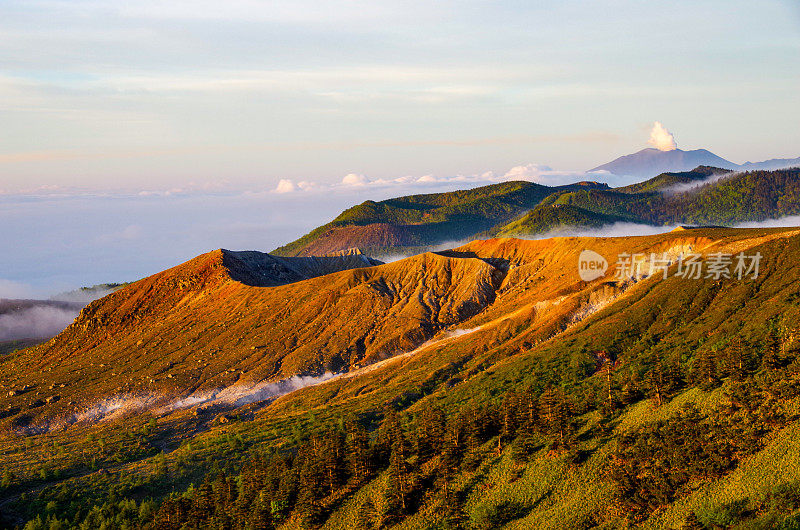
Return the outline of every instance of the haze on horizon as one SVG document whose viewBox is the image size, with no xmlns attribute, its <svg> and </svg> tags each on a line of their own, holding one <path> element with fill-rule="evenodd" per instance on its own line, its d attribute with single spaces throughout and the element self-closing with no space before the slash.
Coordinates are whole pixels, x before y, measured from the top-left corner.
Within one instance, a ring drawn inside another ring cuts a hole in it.
<svg viewBox="0 0 800 530">
<path fill-rule="evenodd" d="M 791 0 L 645 3 L 632 1 L 573 1 L 534 5 L 524 2 L 317 2 L 193 1 L 124 3 L 100 0 L 8 1 L 0 5 L 0 190 L 12 191 L 50 186 L 96 189 L 168 189 L 189 184 L 214 187 L 222 181 L 273 188 L 283 179 L 337 182 L 349 173 L 381 177 L 470 174 L 542 163 L 563 170 L 583 170 L 643 147 L 652 121 L 659 120 L 677 134 L 684 149 L 703 147 L 735 162 L 797 156 L 800 8 Z"/>
<path fill-rule="evenodd" d="M 519 178 L 552 185 L 583 179 L 582 171 L 651 145 L 670 148 L 676 139 L 681 149 L 706 148 L 734 162 L 800 156 L 796 130 L 800 82 L 800 8 L 790 0 L 644 3 L 631 0 L 571 1 L 535 6 L 525 2 L 318 2 L 192 1 L 123 3 L 104 0 L 11 0 L 0 3 L 0 266 L 0 297 L 43 297 L 85 285 L 138 279 L 217 247 L 269 251 L 326 222 L 351 205 L 411 193 L 446 191 Z M 653 122 L 662 122 L 665 131 L 652 138 Z"/>
</svg>

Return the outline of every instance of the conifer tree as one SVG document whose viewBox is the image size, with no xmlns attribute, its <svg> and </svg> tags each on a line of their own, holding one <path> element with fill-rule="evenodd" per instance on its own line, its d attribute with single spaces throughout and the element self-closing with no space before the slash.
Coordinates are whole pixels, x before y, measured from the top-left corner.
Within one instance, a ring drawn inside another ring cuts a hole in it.
<svg viewBox="0 0 800 530">
<path fill-rule="evenodd" d="M 642 397 L 642 393 L 641 384 L 639 379 L 635 372 L 629 371 L 622 389 L 622 400 L 625 405 L 630 405 L 639 401 Z"/>
<path fill-rule="evenodd" d="M 718 375 L 717 359 L 714 351 L 706 349 L 695 354 L 695 361 L 693 367 L 693 378 L 695 383 L 702 389 L 707 391 L 716 388 L 720 383 Z"/>
<path fill-rule="evenodd" d="M 345 482 L 347 472 L 345 454 L 345 441 L 343 433 L 337 429 L 331 429 L 321 436 L 321 442 L 318 446 L 319 452 L 314 457 L 321 461 L 324 478 L 326 493 L 331 494 L 337 491 L 340 486 Z"/>
<path fill-rule="evenodd" d="M 571 443 L 570 439 L 572 432 L 572 421 L 570 407 L 564 392 L 561 388 L 557 388 L 549 387 L 542 395 L 539 400 L 541 413 L 545 428 L 547 433 L 556 437 L 557 446 L 561 448 L 566 447 Z"/>
<path fill-rule="evenodd" d="M 500 418 L 501 424 L 500 443 L 508 443 L 515 437 L 519 424 L 518 418 L 519 414 L 519 395 L 513 390 L 509 390 L 504 397 L 500 409 Z"/>
<path fill-rule="evenodd" d="M 746 376 L 747 370 L 747 366 L 745 350 L 740 337 L 737 336 L 732 339 L 726 350 L 725 363 L 725 374 L 736 381 L 741 381 Z"/>
<path fill-rule="evenodd" d="M 372 461 L 369 443 L 369 436 L 365 429 L 356 423 L 351 423 L 347 425 L 346 453 L 349 472 L 354 485 L 357 486 L 363 484 L 372 475 Z"/>
<path fill-rule="evenodd" d="M 363 529 L 372 529 L 377 527 L 380 520 L 380 515 L 371 496 L 368 496 L 366 500 L 360 505 L 357 513 L 355 523 L 356 528 Z"/>
<path fill-rule="evenodd" d="M 784 360 L 782 357 L 782 338 L 780 330 L 774 323 L 770 328 L 768 332 L 764 347 L 764 351 L 761 362 L 761 367 L 768 369 L 776 369 L 784 366 Z"/>
<path fill-rule="evenodd" d="M 413 482 L 414 480 L 411 467 L 407 460 L 409 455 L 408 446 L 402 435 L 393 442 L 388 470 L 387 497 L 388 504 L 399 514 L 405 514 L 409 512 L 411 505 L 411 496 L 413 489 Z"/>
<path fill-rule="evenodd" d="M 416 451 L 418 456 L 421 461 L 427 461 L 441 451 L 443 447 L 446 427 L 446 421 L 443 411 L 438 407 L 434 406 L 429 408 L 424 409 L 417 420 L 416 441 Z"/>
</svg>

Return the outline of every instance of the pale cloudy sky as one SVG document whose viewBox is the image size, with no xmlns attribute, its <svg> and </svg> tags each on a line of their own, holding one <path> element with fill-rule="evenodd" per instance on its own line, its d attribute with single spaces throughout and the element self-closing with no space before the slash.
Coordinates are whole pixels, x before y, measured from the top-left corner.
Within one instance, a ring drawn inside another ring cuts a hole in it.
<svg viewBox="0 0 800 530">
<path fill-rule="evenodd" d="M 143 189 L 226 182 L 276 186 L 281 178 L 334 182 L 351 172 L 381 178 L 403 176 L 474 174 L 537 162 L 562 170 L 583 170 L 645 146 L 649 125 L 658 119 L 675 133 L 681 148 L 705 147 L 735 162 L 800 155 L 795 125 L 800 121 L 800 11 L 795 0 L 679 0 L 646 3 L 639 0 L 475 1 L 207 1 L 1 0 L 0 5 L 0 189 L 10 191 L 43 185 Z"/>
<path fill-rule="evenodd" d="M 104 281 L 134 280 L 216 247 L 269 250 L 326 221 L 354 203 L 417 191 L 438 191 L 521 177 L 549 184 L 575 180 L 581 171 L 647 146 L 650 128 L 657 119 L 674 133 L 680 148 L 706 148 L 734 162 L 800 156 L 800 8 L 795 0 L 683 0 L 437 1 L 216 1 L 0 0 L 0 296 L 27 296 Z"/>
</svg>

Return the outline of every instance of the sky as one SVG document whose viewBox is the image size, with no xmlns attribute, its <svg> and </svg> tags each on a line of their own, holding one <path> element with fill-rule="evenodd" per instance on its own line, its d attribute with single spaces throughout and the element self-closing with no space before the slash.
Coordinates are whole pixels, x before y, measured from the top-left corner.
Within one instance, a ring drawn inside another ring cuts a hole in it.
<svg viewBox="0 0 800 530">
<path fill-rule="evenodd" d="M 520 177 L 548 184 L 574 180 L 585 170 L 648 146 L 649 130 L 657 120 L 672 132 L 681 149 L 706 148 L 734 163 L 800 155 L 800 7 L 795 0 L 642 2 L 638 0 L 488 1 L 206 1 L 0 0 L 0 291 L 35 294 L 78 285 L 138 278 L 217 247 L 269 250 L 326 221 L 354 203 L 417 191 L 438 191 Z"/>
<path fill-rule="evenodd" d="M 480 1 L 207 1 L 1 0 L 0 5 L 0 173 L 6 191 L 38 186 L 149 189 L 225 180 L 243 184 L 276 183 L 282 178 L 334 181 L 351 172 L 376 177 L 469 174 L 533 163 L 566 170 L 585 170 L 643 146 L 652 121 L 659 120 L 672 130 L 682 148 L 705 147 L 734 162 L 798 156 L 796 125 L 800 116 L 800 8 L 795 0 L 738 0 L 643 2 L 638 0 Z"/>
</svg>

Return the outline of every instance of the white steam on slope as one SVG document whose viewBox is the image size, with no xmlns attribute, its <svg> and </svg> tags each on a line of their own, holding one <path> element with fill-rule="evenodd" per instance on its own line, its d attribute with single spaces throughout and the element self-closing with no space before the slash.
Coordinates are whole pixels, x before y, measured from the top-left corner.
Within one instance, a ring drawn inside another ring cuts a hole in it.
<svg viewBox="0 0 800 530">
<path fill-rule="evenodd" d="M 327 372 L 320 376 L 294 376 L 280 381 L 249 384 L 238 383 L 224 388 L 192 394 L 181 399 L 173 400 L 162 394 L 145 393 L 141 394 L 120 394 L 106 398 L 82 410 L 75 413 L 66 420 L 32 428 L 36 432 L 45 432 L 76 423 L 94 423 L 118 418 L 126 414 L 149 410 L 158 415 L 199 405 L 221 405 L 229 407 L 237 407 L 276 398 L 306 387 L 317 385 L 344 375 Z"/>
<path fill-rule="evenodd" d="M 677 149 L 677 145 L 672 134 L 660 122 L 656 121 L 653 126 L 648 143 L 649 144 L 662 151 L 671 151 Z"/>
<path fill-rule="evenodd" d="M 79 310 L 54 307 L 40 306 L 0 315 L 0 341 L 6 341 L 24 339 L 44 339 L 52 337 L 64 330 L 78 316 Z"/>
<path fill-rule="evenodd" d="M 327 372 L 319 376 L 295 376 L 285 379 L 271 382 L 245 383 L 239 383 L 223 388 L 194 394 L 172 402 L 158 409 L 156 413 L 164 413 L 203 404 L 218 404 L 236 407 L 272 399 L 306 387 L 317 385 L 336 378 L 341 375 Z"/>
<path fill-rule="evenodd" d="M 219 404 L 237 407 L 249 404 L 270 400 L 304 388 L 318 385 L 341 377 L 352 378 L 372 371 L 384 365 L 403 358 L 409 357 L 435 344 L 475 332 L 481 328 L 457 329 L 443 332 L 440 337 L 426 342 L 413 350 L 369 365 L 354 371 L 337 373 L 327 372 L 319 376 L 295 376 L 278 381 L 249 384 L 238 383 L 224 388 L 192 395 L 172 402 L 156 410 L 159 414 L 203 404 Z M 138 403 L 144 403 L 148 400 L 139 400 Z M 135 403 L 130 398 L 127 403 Z"/>
<path fill-rule="evenodd" d="M 118 395 L 103 400 L 97 403 L 93 406 L 76 414 L 66 422 L 67 424 L 88 422 L 93 423 L 99 421 L 112 419 L 128 413 L 138 411 L 146 408 L 149 402 L 153 401 L 153 397 L 145 397 L 122 395 Z"/>
<path fill-rule="evenodd" d="M 262 401 L 281 396 L 306 387 L 314 386 L 335 378 L 342 374 L 327 372 L 320 376 L 294 376 L 290 378 L 273 382 L 265 382 L 252 385 L 233 385 L 222 390 L 216 395 L 216 400 L 223 403 L 239 406 Z"/>
</svg>

